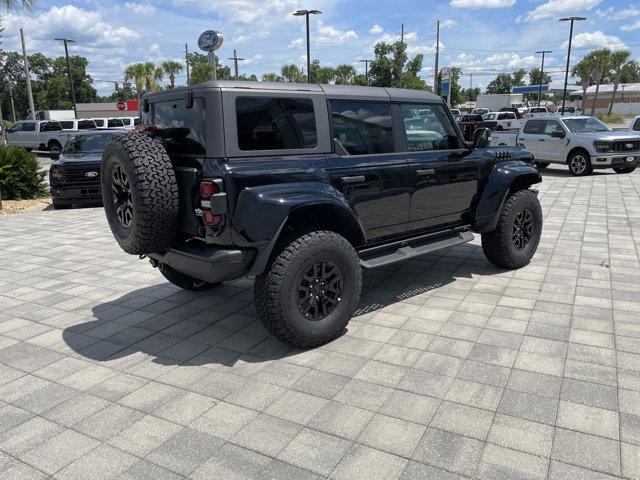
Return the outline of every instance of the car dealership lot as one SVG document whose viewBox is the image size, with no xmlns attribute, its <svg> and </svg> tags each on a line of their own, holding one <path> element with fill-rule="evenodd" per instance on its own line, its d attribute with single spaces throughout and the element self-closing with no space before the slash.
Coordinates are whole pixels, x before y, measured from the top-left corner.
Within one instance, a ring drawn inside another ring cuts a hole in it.
<svg viewBox="0 0 640 480">
<path fill-rule="evenodd" d="M 250 280 L 241 280 L 210 292 L 194 293 L 177 290 L 144 262 L 123 253 L 114 242 L 100 208 L 3 216 L 0 220 L 0 478 L 181 478 L 450 478 L 595 478 L 640 477 L 640 171 L 629 175 L 602 173 L 574 179 L 562 167 L 551 167 L 539 188 L 545 219 L 542 241 L 532 264 L 518 271 L 496 270 L 484 258 L 478 241 L 386 269 L 367 272 L 359 316 L 351 321 L 347 334 L 322 348 L 298 352 L 270 337 L 255 318 Z"/>
</svg>

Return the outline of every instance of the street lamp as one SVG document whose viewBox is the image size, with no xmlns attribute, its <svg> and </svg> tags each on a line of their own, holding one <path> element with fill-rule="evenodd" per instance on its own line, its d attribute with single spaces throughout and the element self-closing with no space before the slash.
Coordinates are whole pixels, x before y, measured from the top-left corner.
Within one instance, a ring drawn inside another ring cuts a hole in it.
<svg viewBox="0 0 640 480">
<path fill-rule="evenodd" d="M 541 68 L 540 75 L 539 93 L 538 96 L 538 107 L 540 107 L 541 101 L 542 88 L 542 84 L 544 76 L 544 68 L 545 54 L 548 53 L 552 53 L 552 51 L 542 50 L 544 51 L 536 51 L 535 54 L 542 54 Z"/>
<path fill-rule="evenodd" d="M 75 40 L 64 38 L 56 38 L 53 40 L 61 41 L 64 43 L 65 53 L 70 87 L 71 92 L 75 118 L 78 118 L 77 111 L 77 107 L 72 75 L 69 56 L 68 49 L 68 43 L 76 43 Z"/>
<path fill-rule="evenodd" d="M 365 77 L 366 85 L 369 85 L 369 79 L 368 75 L 369 71 L 368 67 L 370 62 L 373 62 L 373 60 L 369 59 L 361 59 L 357 61 L 360 62 L 364 62 L 365 64 Z"/>
<path fill-rule="evenodd" d="M 586 17 L 582 17 L 572 16 L 574 17 L 561 18 L 559 21 L 561 22 L 570 21 L 570 30 L 568 48 L 566 67 L 565 78 L 564 82 L 563 95 L 562 110 L 561 115 L 564 115 L 567 89 L 568 76 L 569 72 L 570 60 L 571 48 L 574 22 L 586 20 Z"/>
<path fill-rule="evenodd" d="M 318 10 L 308 10 L 304 9 L 302 10 L 298 10 L 292 14 L 295 16 L 306 16 L 306 36 L 307 58 L 307 83 L 311 83 L 311 75 L 310 68 L 311 64 L 310 55 L 310 35 L 309 16 L 316 14 L 321 14 L 322 12 Z"/>
</svg>

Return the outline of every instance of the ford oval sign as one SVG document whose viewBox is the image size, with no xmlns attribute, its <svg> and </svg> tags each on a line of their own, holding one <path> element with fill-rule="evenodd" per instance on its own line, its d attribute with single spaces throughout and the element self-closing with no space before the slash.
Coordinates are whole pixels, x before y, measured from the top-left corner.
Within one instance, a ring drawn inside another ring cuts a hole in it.
<svg viewBox="0 0 640 480">
<path fill-rule="evenodd" d="M 201 34 L 198 40 L 198 47 L 202 50 L 207 52 L 211 52 L 219 49 L 222 45 L 223 41 L 223 37 L 222 33 L 212 30 L 207 30 Z"/>
<path fill-rule="evenodd" d="M 94 178 L 98 176 L 98 172 L 94 171 L 89 171 L 85 173 L 85 177 L 92 178 Z"/>
</svg>

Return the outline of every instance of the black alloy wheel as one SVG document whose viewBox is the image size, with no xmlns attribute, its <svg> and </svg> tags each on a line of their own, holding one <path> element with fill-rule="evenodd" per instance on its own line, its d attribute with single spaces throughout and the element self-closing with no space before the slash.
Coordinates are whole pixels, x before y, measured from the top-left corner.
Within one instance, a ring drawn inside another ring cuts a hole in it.
<svg viewBox="0 0 640 480">
<path fill-rule="evenodd" d="M 512 232 L 512 241 L 515 247 L 519 249 L 525 248 L 531 240 L 533 231 L 534 223 L 533 215 L 527 208 L 518 213 L 514 221 Z"/>
<path fill-rule="evenodd" d="M 342 292 L 342 274 L 339 268 L 333 262 L 322 260 L 309 265 L 303 272 L 298 280 L 297 297 L 297 303 L 299 312 L 306 318 L 310 320 L 316 321 L 324 319 L 334 311 L 341 300 Z"/>
<path fill-rule="evenodd" d="M 127 228 L 131 225 L 133 218 L 133 208 L 131 192 L 131 186 L 127 176 L 121 165 L 116 165 L 113 170 L 112 181 L 112 195 L 114 208 L 118 219 L 120 223 L 123 227 Z"/>
</svg>

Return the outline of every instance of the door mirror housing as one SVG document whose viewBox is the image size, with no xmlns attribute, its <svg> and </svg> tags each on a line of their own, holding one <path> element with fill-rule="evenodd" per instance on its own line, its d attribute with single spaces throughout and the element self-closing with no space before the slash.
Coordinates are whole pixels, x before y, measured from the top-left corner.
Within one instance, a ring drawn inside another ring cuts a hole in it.
<svg viewBox="0 0 640 480">
<path fill-rule="evenodd" d="M 552 137 L 557 138 L 565 138 L 566 134 L 564 130 L 557 130 L 552 133 Z"/>
<path fill-rule="evenodd" d="M 477 128 L 473 135 L 473 148 L 485 148 L 489 147 L 490 143 L 491 135 L 491 129 L 487 128 Z"/>
</svg>

